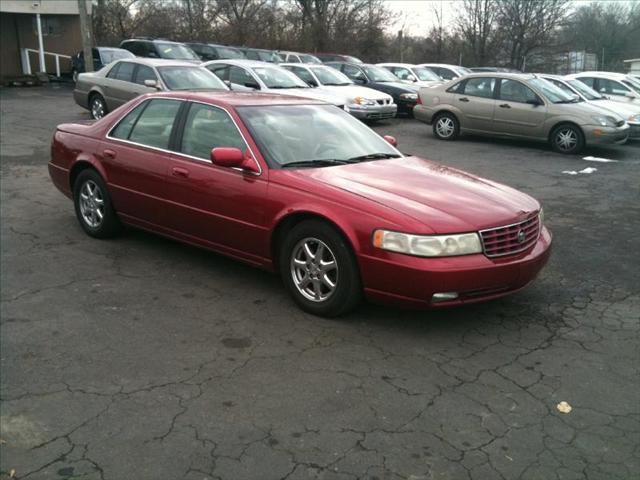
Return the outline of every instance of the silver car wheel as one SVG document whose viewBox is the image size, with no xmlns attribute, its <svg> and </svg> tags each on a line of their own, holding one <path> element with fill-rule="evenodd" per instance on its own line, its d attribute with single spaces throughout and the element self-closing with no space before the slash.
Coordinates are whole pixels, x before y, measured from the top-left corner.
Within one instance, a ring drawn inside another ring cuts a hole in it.
<svg viewBox="0 0 640 480">
<path fill-rule="evenodd" d="M 449 117 L 442 117 L 437 120 L 436 126 L 436 130 L 442 138 L 448 138 L 453 135 L 455 130 L 455 126 L 453 120 Z"/>
<path fill-rule="evenodd" d="M 82 186 L 80 191 L 79 206 L 83 221 L 91 228 L 98 228 L 102 223 L 105 213 L 104 197 L 98 185 L 93 180 L 87 180 Z"/>
<path fill-rule="evenodd" d="M 91 113 L 94 119 L 101 119 L 105 114 L 105 106 L 103 100 L 99 97 L 94 97 L 91 103 Z"/>
<path fill-rule="evenodd" d="M 559 130 L 556 134 L 555 141 L 558 148 L 563 151 L 569 151 L 573 150 L 576 146 L 578 142 L 578 138 L 576 133 L 573 129 L 569 128 L 564 128 Z"/>
<path fill-rule="evenodd" d="M 294 248 L 290 261 L 290 271 L 294 284 L 299 292 L 307 299 L 314 302 L 324 302 L 334 294 L 338 284 L 338 265 L 332 250 L 323 242 L 316 238 L 308 237 L 298 242 Z"/>
</svg>

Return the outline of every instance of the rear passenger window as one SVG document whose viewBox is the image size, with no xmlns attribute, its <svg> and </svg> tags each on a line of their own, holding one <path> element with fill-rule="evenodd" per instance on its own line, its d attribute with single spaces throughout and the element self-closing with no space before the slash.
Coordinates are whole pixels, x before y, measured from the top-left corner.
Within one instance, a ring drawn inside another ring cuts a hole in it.
<svg viewBox="0 0 640 480">
<path fill-rule="evenodd" d="M 125 140 L 129 139 L 132 128 L 140 114 L 140 112 L 144 110 L 148 102 L 142 102 L 142 103 L 129 112 L 112 131 L 109 135 L 112 137 Z"/>
<path fill-rule="evenodd" d="M 465 95 L 472 96 L 487 98 L 492 98 L 495 84 L 495 78 L 485 77 L 478 78 L 474 78 L 468 79 L 465 85 L 462 93 Z"/>
<path fill-rule="evenodd" d="M 135 64 L 128 62 L 121 62 L 118 69 L 113 78 L 124 81 L 131 82 L 132 78 L 133 71 L 135 67 Z"/>
<path fill-rule="evenodd" d="M 139 143 L 145 145 L 164 149 L 168 148 L 172 129 L 176 115 L 182 102 L 175 100 L 155 99 L 150 101 L 135 123 L 129 137 L 130 141 Z"/>
<path fill-rule="evenodd" d="M 184 127 L 180 151 L 185 154 L 210 161 L 210 154 L 212 149 L 218 147 L 234 147 L 245 151 L 247 147 L 241 135 L 230 116 L 224 110 L 207 105 L 192 103 Z"/>
<path fill-rule="evenodd" d="M 117 73 L 121 62 L 118 62 L 111 68 L 107 74 L 107 78 L 116 78 Z"/>
</svg>

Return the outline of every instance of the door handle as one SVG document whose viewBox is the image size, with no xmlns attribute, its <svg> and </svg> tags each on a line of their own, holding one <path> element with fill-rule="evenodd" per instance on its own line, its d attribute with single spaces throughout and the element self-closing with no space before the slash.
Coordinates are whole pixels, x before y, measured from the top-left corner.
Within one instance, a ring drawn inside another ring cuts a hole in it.
<svg viewBox="0 0 640 480">
<path fill-rule="evenodd" d="M 510 108 L 512 107 L 508 104 L 502 104 L 498 106 L 501 108 Z"/>
<path fill-rule="evenodd" d="M 116 152 L 110 149 L 105 149 L 103 152 L 104 157 L 113 159 L 114 158 L 116 157 Z"/>
<path fill-rule="evenodd" d="M 463 98 L 459 98 L 459 101 L 464 102 L 469 102 L 470 100 L 468 98 L 464 97 Z"/>
<path fill-rule="evenodd" d="M 179 167 L 173 167 L 172 170 L 172 175 L 186 178 L 189 177 L 189 171 L 186 169 Z"/>
</svg>

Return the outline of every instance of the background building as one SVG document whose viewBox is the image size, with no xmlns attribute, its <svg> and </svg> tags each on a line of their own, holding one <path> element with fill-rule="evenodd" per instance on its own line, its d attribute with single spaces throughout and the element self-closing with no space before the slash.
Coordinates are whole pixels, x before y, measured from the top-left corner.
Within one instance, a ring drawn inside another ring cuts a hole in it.
<svg viewBox="0 0 640 480">
<path fill-rule="evenodd" d="M 79 13 L 77 0 L 1 0 L 0 5 L 0 78 L 4 79 L 42 71 L 52 74 L 67 73 L 71 68 L 70 57 L 82 49 Z M 87 12 L 91 14 L 91 0 L 86 0 Z"/>
</svg>

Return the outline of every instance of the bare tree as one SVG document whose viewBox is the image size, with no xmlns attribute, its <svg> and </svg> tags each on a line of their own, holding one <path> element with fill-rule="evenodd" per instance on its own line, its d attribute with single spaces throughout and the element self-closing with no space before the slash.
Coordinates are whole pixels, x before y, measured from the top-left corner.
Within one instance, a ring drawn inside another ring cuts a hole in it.
<svg viewBox="0 0 640 480">
<path fill-rule="evenodd" d="M 464 0 L 461 11 L 456 21 L 457 30 L 461 37 L 465 43 L 467 57 L 470 63 L 479 66 L 484 66 L 489 60 L 493 61 L 495 58 L 495 49 L 497 37 L 496 33 L 497 27 L 498 9 L 497 0 Z"/>
</svg>

